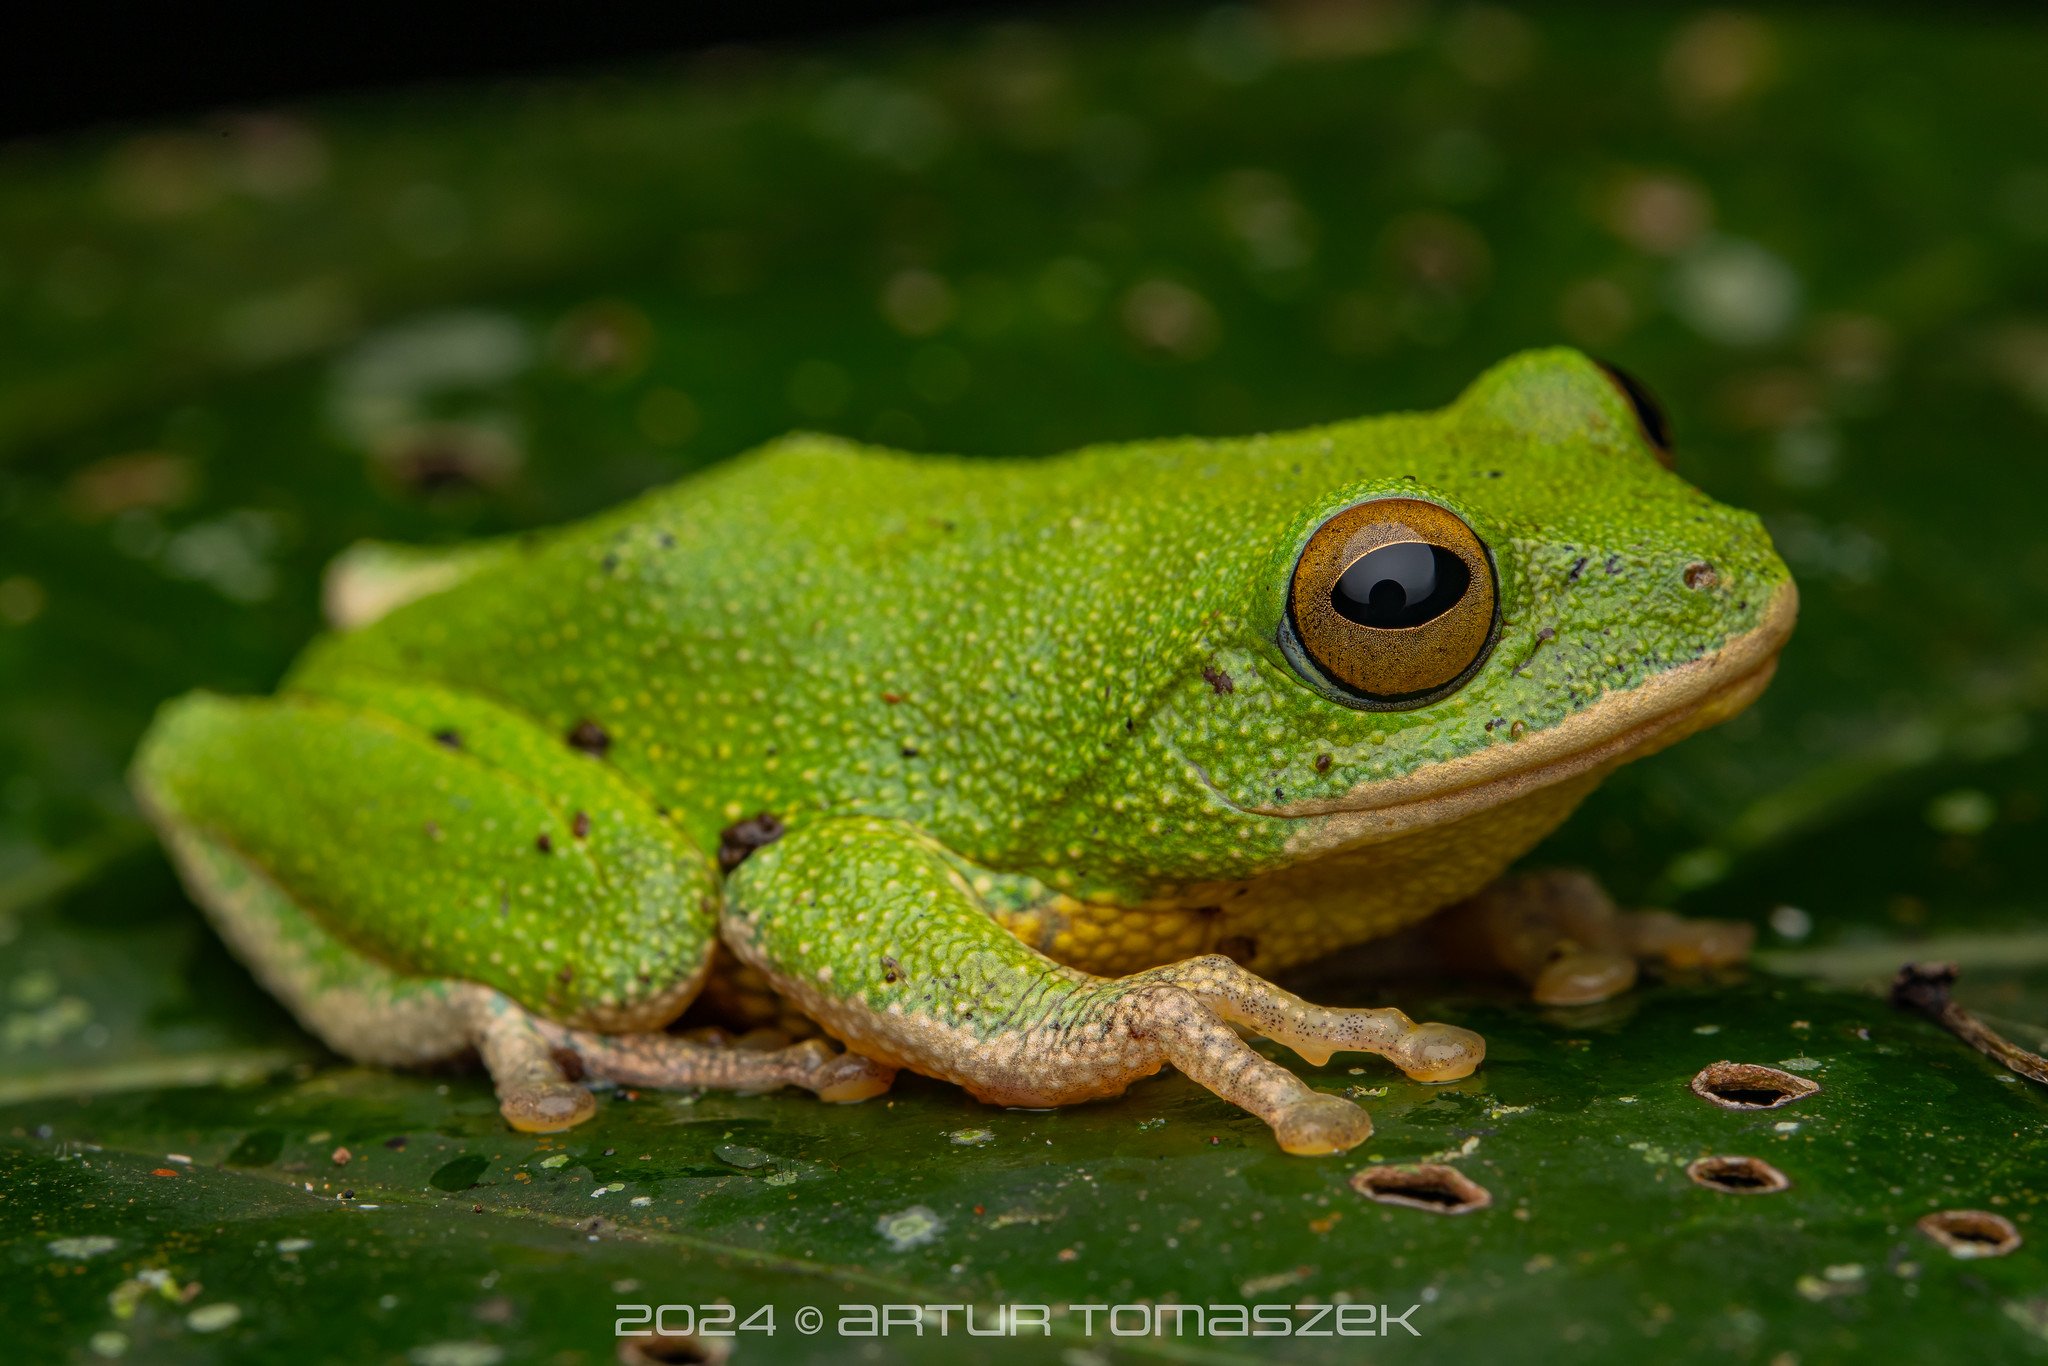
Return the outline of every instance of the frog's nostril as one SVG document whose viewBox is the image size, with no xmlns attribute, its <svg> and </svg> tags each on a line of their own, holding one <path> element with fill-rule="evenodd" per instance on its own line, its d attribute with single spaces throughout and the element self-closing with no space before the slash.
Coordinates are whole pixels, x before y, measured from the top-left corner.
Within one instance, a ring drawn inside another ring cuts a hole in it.
<svg viewBox="0 0 2048 1366">
<path fill-rule="evenodd" d="M 1710 589 L 1718 583 L 1718 573 L 1712 564 L 1701 560 L 1697 560 L 1688 564 L 1683 572 L 1683 580 L 1688 589 L 1701 590 Z"/>
</svg>

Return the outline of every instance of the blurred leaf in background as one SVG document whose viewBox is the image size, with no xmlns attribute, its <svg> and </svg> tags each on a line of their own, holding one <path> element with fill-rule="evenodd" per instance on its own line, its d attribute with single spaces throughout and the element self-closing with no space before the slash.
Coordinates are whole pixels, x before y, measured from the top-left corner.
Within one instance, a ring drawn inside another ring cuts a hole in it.
<svg viewBox="0 0 2048 1366">
<path fill-rule="evenodd" d="M 725 49 L 600 76 L 386 95 L 0 148 L 0 1166 L 0 1313 L 46 1357 L 174 1360 L 267 1354 L 434 1363 L 611 1360 L 614 1301 L 781 1303 L 783 1331 L 739 1343 L 744 1359 L 831 1358 L 844 1343 L 788 1331 L 797 1303 L 1134 1300 L 1422 1303 L 1415 1360 L 1545 1352 L 1578 1360 L 1947 1357 L 1964 1338 L 1996 1359 L 2048 1354 L 2048 1294 L 2036 1248 L 1965 1265 L 1913 1231 L 1933 1207 L 1999 1208 L 2034 1238 L 2045 1098 L 1860 990 L 1909 957 L 1959 956 L 1965 996 L 2034 1046 L 2048 1023 L 2048 938 L 2037 866 L 2048 780 L 2048 463 L 2048 31 L 2031 12 L 1299 3 L 921 27 L 799 50 Z M 190 686 L 266 690 L 317 624 L 320 566 L 357 537 L 435 542 L 570 519 L 796 427 L 998 459 L 1163 432 L 1240 433 L 1440 403 L 1505 352 L 1563 340 L 1647 378 L 1675 418 L 1680 471 L 1718 498 L 1761 511 L 1803 585 L 1805 617 L 1769 695 L 1741 720 L 1614 778 L 1541 856 L 1593 866 L 1624 898 L 1755 921 L 1771 968 L 1723 995 L 1664 985 L 1591 1016 L 1532 1012 L 1476 988 L 1363 984 L 1369 949 L 1322 990 L 1472 1021 L 1494 1044 L 1486 1071 L 1456 1088 L 1419 1088 L 1340 1059 L 1314 1078 L 1367 1096 L 1384 1160 L 1450 1159 L 1495 1192 L 1491 1209 L 1453 1219 L 1364 1203 L 1345 1182 L 1357 1162 L 1290 1160 L 1178 1078 L 1060 1115 L 1006 1114 L 911 1080 L 890 1101 L 841 1112 L 789 1097 L 620 1098 L 588 1128 L 548 1141 L 503 1132 L 480 1079 L 400 1077 L 341 1066 L 301 1035 L 212 939 L 137 826 L 120 772 L 155 703 Z M 1715 1112 L 1684 1084 L 1720 1056 L 1810 1069 L 1823 1093 L 1762 1117 Z M 1350 1359 L 1339 1342 L 1082 1338 L 1052 1344 L 1094 1354 Z M 1782 1195 L 1729 1198 L 1685 1180 L 1692 1156 L 1747 1149 L 1793 1175 Z M 927 1336 L 891 1350 L 950 1357 L 958 1343 Z"/>
</svg>

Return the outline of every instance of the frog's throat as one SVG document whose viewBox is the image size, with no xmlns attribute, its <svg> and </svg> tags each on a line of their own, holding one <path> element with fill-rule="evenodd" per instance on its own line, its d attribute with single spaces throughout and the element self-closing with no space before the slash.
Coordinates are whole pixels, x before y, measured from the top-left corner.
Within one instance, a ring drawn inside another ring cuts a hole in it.
<svg viewBox="0 0 2048 1366">
<path fill-rule="evenodd" d="M 1549 786 L 1608 769 L 1664 747 L 1737 714 L 1763 692 L 1795 622 L 1799 603 L 1795 586 L 1788 579 L 1775 592 L 1756 628 L 1726 641 L 1719 650 L 1669 670 L 1630 690 L 1606 695 L 1586 709 L 1545 730 L 1391 780 L 1375 781 L 1333 798 L 1239 808 L 1251 813 L 1299 822 L 1286 844 L 1288 854 L 1303 859 L 1447 824 L 1515 801 Z"/>
</svg>

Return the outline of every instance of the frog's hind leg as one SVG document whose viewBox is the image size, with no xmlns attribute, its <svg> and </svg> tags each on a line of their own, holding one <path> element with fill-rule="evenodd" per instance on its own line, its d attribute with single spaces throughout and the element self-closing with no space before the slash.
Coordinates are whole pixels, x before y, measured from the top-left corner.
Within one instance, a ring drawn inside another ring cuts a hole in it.
<svg viewBox="0 0 2048 1366">
<path fill-rule="evenodd" d="M 1444 912 L 1431 922 L 1432 935 L 1449 956 L 1469 965 L 1504 970 L 1529 983 L 1534 1001 L 1554 1005 L 1585 1004 L 1605 1000 L 1635 985 L 1640 963 L 1655 961 L 1679 969 L 1724 967 L 1745 961 L 1753 941 L 1753 928 L 1734 922 L 1682 918 L 1668 911 L 1621 912 L 1593 877 L 1571 870 L 1549 870 L 1508 877 Z"/>
<path fill-rule="evenodd" d="M 752 855 L 729 881 L 723 936 L 739 957 L 765 972 L 777 988 L 858 1053 L 959 1083 L 982 1100 L 1009 1105 L 1059 1105 L 1113 1094 L 1167 1064 L 1271 1124 L 1284 1149 L 1320 1154 L 1352 1148 L 1372 1132 L 1369 1117 L 1348 1099 L 1319 1092 L 1249 1047 L 1230 1026 L 1240 1022 L 1315 1059 L 1342 1048 L 1379 1052 L 1417 1075 L 1441 1080 L 1471 1072 L 1484 1054 L 1477 1035 L 1445 1025 L 1416 1025 L 1396 1011 L 1326 1009 L 1308 1004 L 1215 955 L 1112 980 L 1054 963 L 1012 936 L 988 915 L 970 886 L 929 840 L 888 821 L 838 818 L 807 827 Z"/>
<path fill-rule="evenodd" d="M 360 1061 L 393 1066 L 431 1065 L 475 1051 L 489 1070 L 507 1121 L 524 1131 L 553 1131 L 580 1123 L 594 1112 L 594 1097 L 565 1076 L 533 1017 L 501 993 L 469 982 L 399 975 L 341 942 L 306 914 L 269 878 L 219 840 L 183 827 L 166 829 L 165 841 L 186 883 L 232 950 L 308 1030 L 337 1052 Z"/>
<path fill-rule="evenodd" d="M 768 1088 L 797 1083 L 834 1099 L 859 1099 L 887 1086 L 891 1069 L 839 1058 L 818 1042 L 774 1051 L 721 1047 L 662 1033 L 702 987 L 717 941 L 718 869 L 614 768 L 488 700 L 436 687 L 329 679 L 322 695 L 239 701 L 195 694 L 167 707 L 141 749 L 133 776 L 138 795 L 224 939 L 309 1028 L 338 1051 L 369 1063 L 419 1064 L 475 1050 L 490 1070 L 507 1120 L 523 1130 L 561 1129 L 590 1116 L 594 1102 L 574 1076 L 588 1071 L 645 1085 Z"/>
</svg>

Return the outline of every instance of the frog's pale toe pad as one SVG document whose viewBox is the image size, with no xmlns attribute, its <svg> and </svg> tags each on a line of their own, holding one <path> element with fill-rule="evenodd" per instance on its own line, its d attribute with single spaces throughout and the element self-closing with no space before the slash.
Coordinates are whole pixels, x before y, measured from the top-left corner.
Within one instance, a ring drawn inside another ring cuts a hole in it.
<svg viewBox="0 0 2048 1366">
<path fill-rule="evenodd" d="M 889 1091 L 897 1069 L 856 1054 L 846 1053 L 837 1056 L 818 1070 L 808 1084 L 820 1100 L 833 1103 L 857 1103 Z"/>
<path fill-rule="evenodd" d="M 1687 923 L 1696 934 L 1681 947 L 1666 949 L 1666 961 L 1675 967 L 1720 967 L 1736 965 L 1748 961 L 1754 945 L 1755 926 L 1721 921 L 1701 920 Z"/>
<path fill-rule="evenodd" d="M 1733 966 L 1747 960 L 1754 945 L 1754 926 L 1728 921 L 1683 918 L 1669 911 L 1652 910 L 1621 917 L 1623 934 L 1637 956 L 1659 958 L 1674 968 L 1687 969 Z"/>
<path fill-rule="evenodd" d="M 1535 1002 L 1556 1006 L 1583 1005 L 1605 1000 L 1635 987 L 1641 963 L 1660 963 L 1679 970 L 1726 967 L 1748 959 L 1754 936 L 1752 927 L 1731 922 L 1687 919 L 1665 909 L 1623 913 L 1590 876 L 1567 870 L 1552 870 L 1507 877 L 1439 918 L 1439 934 L 1450 953 L 1476 965 L 1504 969 L 1529 982 Z"/>
<path fill-rule="evenodd" d="M 780 1055 L 790 1060 L 794 1082 L 817 1095 L 821 1100 L 833 1103 L 856 1103 L 887 1091 L 893 1083 L 896 1069 L 855 1053 L 839 1051 L 824 1039 L 814 1038 L 780 1049 Z"/>
<path fill-rule="evenodd" d="M 1484 1060 L 1486 1051 L 1485 1039 L 1475 1031 L 1452 1025 L 1430 1022 L 1414 1026 L 1413 1031 L 1389 1057 L 1410 1079 L 1428 1082 L 1446 1082 L 1470 1076 Z"/>
<path fill-rule="evenodd" d="M 1532 982 L 1532 996 L 1537 1003 L 1547 1005 L 1582 1005 L 1606 1000 L 1633 987 L 1638 975 L 1636 960 L 1627 955 L 1603 951 L 1579 950 L 1565 952 L 1544 966 Z"/>
<path fill-rule="evenodd" d="M 500 1111 L 512 1128 L 521 1132 L 546 1133 L 569 1129 L 591 1118 L 596 1108 L 595 1098 L 589 1091 L 579 1086 L 565 1084 L 507 1090 L 500 1095 Z"/>
<path fill-rule="evenodd" d="M 1344 1098 L 1323 1094 L 1312 1094 L 1289 1106 L 1271 1125 L 1283 1151 L 1297 1155 L 1324 1155 L 1347 1151 L 1365 1141 L 1373 1131 L 1372 1121 L 1365 1111 Z"/>
</svg>

